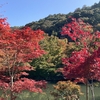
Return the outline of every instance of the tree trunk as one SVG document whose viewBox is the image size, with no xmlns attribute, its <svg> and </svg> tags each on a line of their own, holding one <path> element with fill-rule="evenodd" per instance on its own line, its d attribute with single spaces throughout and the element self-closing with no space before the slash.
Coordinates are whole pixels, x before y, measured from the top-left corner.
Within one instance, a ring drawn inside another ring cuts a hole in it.
<svg viewBox="0 0 100 100">
<path fill-rule="evenodd" d="M 87 79 L 86 82 L 86 100 L 89 100 L 89 84 Z"/>
<path fill-rule="evenodd" d="M 11 99 L 9 100 L 13 100 L 13 76 L 11 76 L 11 88 L 10 93 L 11 91 L 10 96 Z"/>
<path fill-rule="evenodd" d="M 92 79 L 92 82 L 90 86 L 92 96 L 92 100 L 95 100 L 94 88 L 93 81 Z"/>
</svg>

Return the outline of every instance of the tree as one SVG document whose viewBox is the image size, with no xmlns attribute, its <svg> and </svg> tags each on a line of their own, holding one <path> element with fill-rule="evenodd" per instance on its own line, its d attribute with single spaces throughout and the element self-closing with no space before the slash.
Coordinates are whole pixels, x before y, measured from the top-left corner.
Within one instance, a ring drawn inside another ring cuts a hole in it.
<svg viewBox="0 0 100 100">
<path fill-rule="evenodd" d="M 69 81 L 58 81 L 60 82 L 56 82 L 58 83 L 52 87 L 54 87 L 54 91 L 51 92 L 51 95 L 53 95 L 55 99 L 53 100 L 79 100 L 80 95 L 84 94 L 81 92 L 81 90 L 80 86 L 73 82 Z"/>
<path fill-rule="evenodd" d="M 0 58 L 0 88 L 2 91 L 4 97 L 3 98 L 8 100 L 9 97 L 10 99 L 11 100 L 15 100 L 17 96 L 17 94 L 23 91 L 24 90 L 28 90 L 34 92 L 42 92 L 41 88 L 44 86 L 45 86 L 46 82 L 44 81 L 40 81 L 36 82 L 35 80 L 25 78 L 28 74 L 24 71 L 31 70 L 32 70 L 32 67 L 30 66 L 24 66 L 25 64 L 23 63 L 29 62 L 33 59 L 38 57 L 45 53 L 44 52 L 40 47 L 39 45 L 39 41 L 43 39 L 43 36 L 44 32 L 40 30 L 38 30 L 34 31 L 29 28 L 24 28 L 21 30 L 15 29 L 17 30 L 11 30 L 8 23 L 7 23 L 5 18 L 0 18 L 0 53 L 1 51 Z"/>
<path fill-rule="evenodd" d="M 100 32 L 98 32 L 92 33 L 88 31 L 84 31 L 84 28 L 86 25 L 83 21 L 79 19 L 77 20 L 74 18 L 72 18 L 72 22 L 64 25 L 63 29 L 62 27 L 62 31 L 61 33 L 62 35 L 66 35 L 70 36 L 73 41 L 80 47 L 80 50 L 76 51 L 73 51 L 70 57 L 66 58 L 63 58 L 62 61 L 65 66 L 63 70 L 62 71 L 62 72 L 65 77 L 65 78 L 70 79 L 74 79 L 79 82 L 82 82 L 86 84 L 86 88 L 88 84 L 89 87 L 89 80 L 93 81 L 94 79 L 96 80 L 100 80 L 100 71 L 99 73 L 100 67 L 100 59 L 99 54 L 100 56 L 99 52 L 100 54 L 100 47 L 98 50 L 98 48 L 100 45 L 99 40 L 100 42 Z M 88 89 L 86 89 L 87 94 L 86 99 L 86 100 L 90 99 L 88 97 Z M 92 92 L 93 94 L 93 91 Z M 94 97 L 94 94 L 93 95 Z"/>
<path fill-rule="evenodd" d="M 53 36 L 47 36 L 49 35 L 45 34 L 45 38 L 40 42 L 41 47 L 47 52 L 39 58 L 34 59 L 31 63 L 31 64 L 35 69 L 36 74 L 38 74 L 38 76 L 36 75 L 35 77 L 39 79 L 42 79 L 40 78 L 51 81 L 52 80 L 57 81 L 57 79 L 62 78 L 63 78 L 61 75 L 61 73 L 56 73 L 56 70 L 62 65 L 61 58 L 66 56 L 66 52 L 65 52 L 67 48 L 66 48 L 67 46 L 66 39 L 59 39 L 58 37 L 51 35 Z M 33 76 L 33 71 L 32 74 Z"/>
</svg>

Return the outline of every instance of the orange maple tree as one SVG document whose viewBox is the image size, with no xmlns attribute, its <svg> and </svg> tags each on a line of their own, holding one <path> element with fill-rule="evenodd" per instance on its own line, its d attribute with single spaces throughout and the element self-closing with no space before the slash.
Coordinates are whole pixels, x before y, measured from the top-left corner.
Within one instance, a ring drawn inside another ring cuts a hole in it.
<svg viewBox="0 0 100 100">
<path fill-rule="evenodd" d="M 10 98 L 10 100 L 15 100 L 17 96 L 16 95 L 24 90 L 28 90 L 34 92 L 42 92 L 41 88 L 44 87 L 45 87 L 46 83 L 45 81 L 37 81 L 30 79 L 24 78 L 26 77 L 21 78 L 22 75 L 26 76 L 29 74 L 24 71 L 26 71 L 33 70 L 31 66 L 28 66 L 23 63 L 29 62 L 33 59 L 38 57 L 45 53 L 44 50 L 42 50 L 39 44 L 39 40 L 40 42 L 43 38 L 44 32 L 40 30 L 33 31 L 28 27 L 24 27 L 26 28 L 20 29 L 12 30 L 7 22 L 5 18 L 0 18 L 0 89 L 1 89 L 3 94 L 5 94 L 3 98 L 2 96 L 2 99 Z"/>
</svg>

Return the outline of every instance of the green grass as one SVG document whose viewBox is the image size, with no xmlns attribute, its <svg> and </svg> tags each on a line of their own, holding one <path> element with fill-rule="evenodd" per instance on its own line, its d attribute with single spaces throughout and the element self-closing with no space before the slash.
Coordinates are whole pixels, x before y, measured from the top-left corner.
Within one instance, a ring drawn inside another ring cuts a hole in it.
<svg viewBox="0 0 100 100">
<path fill-rule="evenodd" d="M 39 93 L 32 93 L 25 91 L 18 96 L 17 100 L 54 100 L 54 98 L 50 95 L 50 91 L 53 91 L 53 84 L 48 84 L 47 87 L 47 89 L 44 89 L 44 92 L 46 92 L 41 94 Z M 95 90 L 95 100 L 100 100 L 100 87 L 96 87 L 94 88 Z M 81 85 L 82 93 L 83 91 L 84 95 L 83 94 L 80 98 L 80 100 L 85 100 L 85 87 L 84 85 Z M 92 100 L 91 97 L 92 97 L 90 94 L 90 100 Z"/>
<path fill-rule="evenodd" d="M 48 84 L 47 87 L 48 88 L 43 91 L 47 93 L 38 94 L 40 93 L 32 93 L 26 92 L 26 91 L 19 95 L 19 98 L 16 100 L 54 100 L 54 98 L 50 95 L 50 91 L 53 91 L 53 84 Z M 94 87 L 95 91 L 95 100 L 100 100 L 100 87 Z M 83 94 L 80 98 L 80 100 L 85 100 L 85 87 L 84 85 L 81 85 L 82 93 L 83 91 L 84 95 Z M 92 97 L 90 93 L 90 100 L 91 100 Z"/>
<path fill-rule="evenodd" d="M 95 99 L 96 100 L 100 100 L 100 87 L 98 86 L 99 87 L 94 87 Z M 82 93 L 83 91 L 84 95 L 80 97 L 80 100 L 85 100 L 86 93 L 86 89 L 85 85 L 81 85 Z M 90 100 L 92 100 L 92 96 L 90 91 Z"/>
</svg>

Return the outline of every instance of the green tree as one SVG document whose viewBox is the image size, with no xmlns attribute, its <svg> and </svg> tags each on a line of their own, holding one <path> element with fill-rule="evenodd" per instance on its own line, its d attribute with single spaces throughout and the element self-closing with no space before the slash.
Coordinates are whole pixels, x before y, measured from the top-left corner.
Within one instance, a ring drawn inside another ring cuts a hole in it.
<svg viewBox="0 0 100 100">
<path fill-rule="evenodd" d="M 35 67 L 36 71 L 35 71 L 38 75 L 39 77 L 37 78 L 44 78 L 46 80 L 53 80 L 55 76 L 56 78 L 57 74 L 58 76 L 62 74 L 58 73 L 60 74 L 56 73 L 57 68 L 60 68 L 62 65 L 61 58 L 66 56 L 66 52 L 64 51 L 66 51 L 67 43 L 66 44 L 67 40 L 65 39 L 59 39 L 58 37 L 51 35 L 53 36 L 50 36 L 46 35 L 44 40 L 40 42 L 40 44 L 43 50 L 44 49 L 46 52 L 46 54 L 45 54 L 39 58 L 35 59 L 31 62 L 31 65 Z"/>
</svg>

